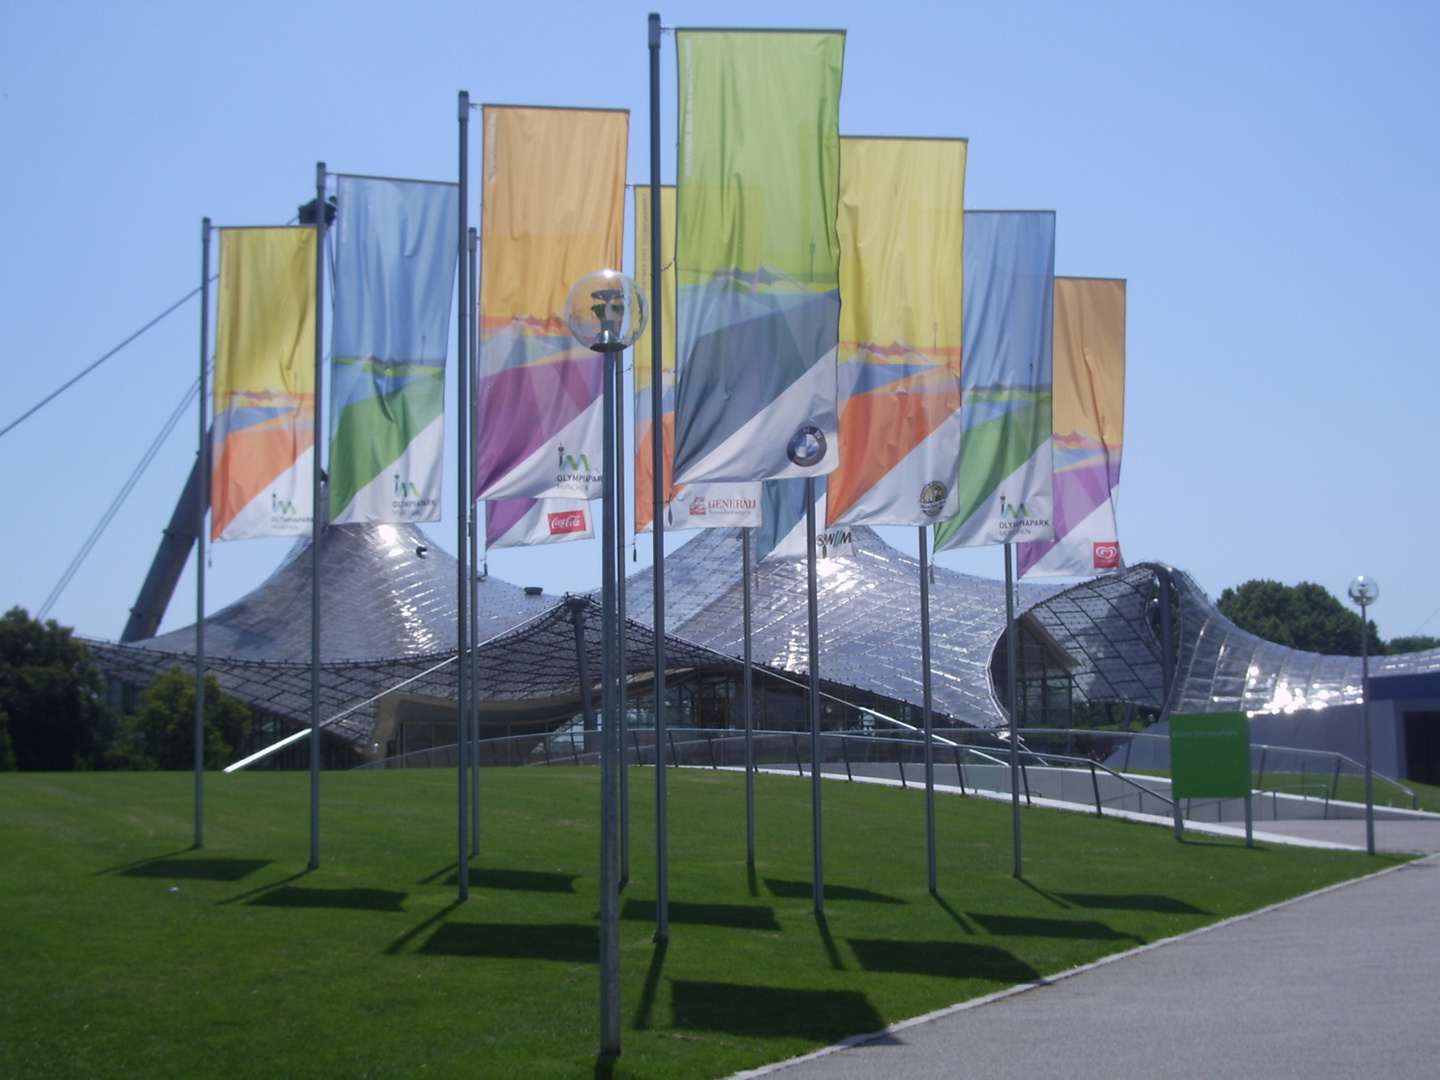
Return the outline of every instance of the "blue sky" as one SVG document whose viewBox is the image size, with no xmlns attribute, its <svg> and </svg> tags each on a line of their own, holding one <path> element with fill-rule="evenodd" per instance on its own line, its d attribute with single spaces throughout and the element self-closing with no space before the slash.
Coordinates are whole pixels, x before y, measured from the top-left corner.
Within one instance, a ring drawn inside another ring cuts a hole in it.
<svg viewBox="0 0 1440 1080">
<path fill-rule="evenodd" d="M 1355 573 L 1376 577 L 1383 591 L 1373 613 L 1384 636 L 1440 631 L 1437 485 L 1440 384 L 1440 5 L 1432 3 L 1015 3 L 982 5 L 737 3 L 662 7 L 665 25 L 822 26 L 848 30 L 841 133 L 968 136 L 970 207 L 1057 210 L 1057 273 L 1129 279 L 1129 378 L 1119 526 L 1126 560 L 1160 559 L 1186 570 L 1211 594 L 1252 577 L 1318 581 L 1340 596 Z M 456 175 L 455 92 L 466 88 L 474 101 L 631 108 L 631 180 L 647 179 L 646 4 L 61 3 L 0 8 L 0 427 L 196 285 L 201 217 L 223 224 L 283 224 L 311 194 L 316 160 L 337 171 L 443 179 Z M 195 377 L 199 310 L 191 303 L 0 441 L 0 605 L 38 609 Z M 92 637 L 118 637 L 195 453 L 194 412 L 183 419 L 50 615 Z M 556 592 L 598 585 L 598 544 L 493 553 L 492 575 Z M 211 611 L 254 587 L 290 546 L 266 539 L 215 546 L 209 572 Z M 673 176 L 674 56 L 665 38 L 665 178 Z M 941 555 L 942 565 L 998 577 L 1000 549 Z M 193 619 L 193 579 L 188 568 L 164 627 Z M 437 541 L 454 550 L 453 493 Z M 913 531 L 891 530 L 886 537 L 913 551 Z"/>
</svg>

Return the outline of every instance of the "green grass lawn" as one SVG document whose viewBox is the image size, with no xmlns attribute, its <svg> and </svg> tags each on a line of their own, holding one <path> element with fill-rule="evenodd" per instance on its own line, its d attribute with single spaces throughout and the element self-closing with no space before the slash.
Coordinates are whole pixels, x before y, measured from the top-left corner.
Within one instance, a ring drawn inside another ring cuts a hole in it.
<svg viewBox="0 0 1440 1080">
<path fill-rule="evenodd" d="M 471 869 L 471 901 L 455 902 L 454 774 L 445 770 L 325 774 L 321 870 L 308 874 L 308 777 L 295 772 L 207 776 L 207 847 L 192 852 L 188 774 L 0 774 L 0 1077 L 581 1077 L 597 1075 L 597 772 L 592 769 L 499 769 L 483 774 L 483 853 Z M 703 771 L 671 772 L 671 942 L 653 945 L 652 771 L 632 770 L 633 878 L 622 895 L 624 1051 L 614 1077 L 720 1077 L 1393 864 L 1395 858 L 1204 839 L 1177 845 L 1167 829 L 1033 808 L 1023 811 L 1027 881 L 1010 877 L 1009 805 L 953 796 L 938 799 L 940 895 L 926 893 L 922 792 L 834 782 L 824 784 L 827 918 L 811 914 L 809 781 L 758 776 L 757 866 L 744 865 L 743 776 Z"/>
</svg>

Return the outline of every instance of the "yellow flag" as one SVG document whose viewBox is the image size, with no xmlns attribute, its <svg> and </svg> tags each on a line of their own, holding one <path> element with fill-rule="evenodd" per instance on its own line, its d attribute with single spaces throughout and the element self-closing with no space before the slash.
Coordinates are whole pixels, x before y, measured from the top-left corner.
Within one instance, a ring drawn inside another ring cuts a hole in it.
<svg viewBox="0 0 1440 1080">
<path fill-rule="evenodd" d="M 311 464 L 314 442 L 316 232 L 310 227 L 220 229 L 220 274 L 217 322 L 212 451 L 212 540 L 227 540 L 276 535 L 308 535 L 313 517 Z"/>
<path fill-rule="evenodd" d="M 599 497 L 602 451 L 601 360 L 571 338 L 564 314 L 569 289 L 581 277 L 600 269 L 621 269 L 629 114 L 623 111 L 502 106 L 485 106 L 482 176 L 481 313 L 477 407 L 476 496 L 483 499 Z"/>
</svg>

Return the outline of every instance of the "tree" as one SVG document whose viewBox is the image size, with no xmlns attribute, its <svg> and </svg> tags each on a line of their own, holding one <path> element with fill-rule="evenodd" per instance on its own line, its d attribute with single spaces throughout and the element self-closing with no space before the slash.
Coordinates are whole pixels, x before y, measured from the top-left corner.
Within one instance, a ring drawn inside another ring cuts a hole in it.
<svg viewBox="0 0 1440 1080">
<path fill-rule="evenodd" d="M 1423 651 L 1440 647 L 1440 639 L 1428 636 L 1418 635 L 1395 637 L 1386 642 L 1386 651 L 1392 655 L 1404 653 Z"/>
<path fill-rule="evenodd" d="M 0 618 L 0 712 L 8 716 L 8 736 L 17 769 L 57 771 L 95 767 L 103 763 L 114 719 L 104 697 L 105 681 L 84 643 L 74 638 L 72 630 L 51 620 L 42 623 L 17 605 Z"/>
<path fill-rule="evenodd" d="M 8 717 L 3 710 L 0 710 L 0 771 L 13 771 L 16 766 L 8 728 Z"/>
<path fill-rule="evenodd" d="M 133 763 L 140 768 L 191 769 L 194 763 L 195 697 L 195 676 L 176 664 L 167 672 L 157 675 L 148 689 L 142 692 L 140 710 L 126 719 L 125 727 L 131 741 L 129 748 Z M 242 699 L 222 691 L 214 674 L 210 673 L 205 676 L 205 734 L 204 763 L 206 768 L 217 769 L 228 763 L 236 747 L 249 734 L 252 720 L 250 708 Z"/>
<path fill-rule="evenodd" d="M 1321 654 L 1358 656 L 1361 651 L 1362 626 L 1359 612 L 1351 610 L 1321 585 L 1305 582 L 1290 587 L 1271 580 L 1250 580 L 1235 589 L 1225 588 L 1218 601 L 1219 610 L 1239 627 L 1274 643 Z M 1382 655 L 1387 651 L 1371 619 L 1364 627 L 1371 655 Z"/>
</svg>

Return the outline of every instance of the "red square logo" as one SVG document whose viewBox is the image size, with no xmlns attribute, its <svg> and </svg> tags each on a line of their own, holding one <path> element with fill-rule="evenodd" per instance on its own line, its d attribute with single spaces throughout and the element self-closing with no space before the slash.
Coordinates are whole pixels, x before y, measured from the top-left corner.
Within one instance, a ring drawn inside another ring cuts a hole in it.
<svg viewBox="0 0 1440 1080">
<path fill-rule="evenodd" d="M 1118 542 L 1094 542 L 1093 547 L 1093 565 L 1095 569 L 1118 569 L 1120 565 L 1120 554 Z"/>
</svg>

